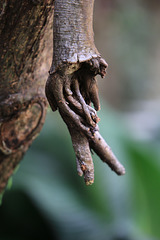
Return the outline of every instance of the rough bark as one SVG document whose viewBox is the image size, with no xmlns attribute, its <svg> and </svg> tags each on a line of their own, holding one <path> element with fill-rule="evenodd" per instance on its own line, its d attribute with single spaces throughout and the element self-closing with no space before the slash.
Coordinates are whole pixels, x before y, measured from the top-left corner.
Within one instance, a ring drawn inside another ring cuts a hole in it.
<svg viewBox="0 0 160 240">
<path fill-rule="evenodd" d="M 45 43 L 44 39 L 46 28 L 49 24 L 53 10 L 53 0 L 40 1 L 30 0 L 25 1 L 13 0 L 2 0 L 0 3 L 0 82 L 0 193 L 3 191 L 7 183 L 8 179 L 12 174 L 15 168 L 30 145 L 41 129 L 45 118 L 47 104 L 44 92 L 45 78 L 40 78 L 41 64 L 44 58 L 43 52 Z"/>
<path fill-rule="evenodd" d="M 99 156 L 106 163 L 119 175 L 123 175 L 125 171 L 124 167 L 120 164 L 112 152 L 110 148 L 99 133 L 97 122 L 99 121 L 96 111 L 100 110 L 97 82 L 95 77 L 98 73 L 102 77 L 106 75 L 107 64 L 95 47 L 93 35 L 93 10 L 94 0 L 55 0 L 54 19 L 54 24 L 53 29 L 54 34 L 53 39 L 53 59 L 48 79 L 46 85 L 46 95 L 53 111 L 58 109 L 69 130 L 76 156 L 78 173 L 81 177 L 84 173 L 84 179 L 87 186 L 94 182 L 94 169 L 90 149 L 93 149 Z M 91 108 L 91 103 L 93 103 L 95 109 Z"/>
</svg>

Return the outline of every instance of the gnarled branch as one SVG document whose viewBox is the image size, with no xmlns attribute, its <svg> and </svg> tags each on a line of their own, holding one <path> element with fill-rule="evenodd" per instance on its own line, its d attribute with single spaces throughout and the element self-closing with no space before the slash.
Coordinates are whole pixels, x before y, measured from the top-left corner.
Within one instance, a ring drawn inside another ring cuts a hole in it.
<svg viewBox="0 0 160 240">
<path fill-rule="evenodd" d="M 49 76 L 46 85 L 46 95 L 53 111 L 59 110 L 60 113 L 69 130 L 72 140 L 73 146 L 76 156 L 78 174 L 81 176 L 84 174 L 84 179 L 87 186 L 94 182 L 94 168 L 90 150 L 93 149 L 101 159 L 105 162 L 119 175 L 123 175 L 125 171 L 124 167 L 120 164 L 105 141 L 100 135 L 97 123 L 98 123 L 99 119 L 96 112 L 100 109 L 100 104 L 99 100 L 97 82 L 95 77 L 98 74 L 104 77 L 108 66 L 97 50 L 94 44 L 92 23 L 93 13 L 93 8 L 94 0 L 55 0 L 54 27 L 54 34 L 53 43 L 54 47 L 53 58 Z M 94 108 L 90 105 L 93 103 Z"/>
</svg>

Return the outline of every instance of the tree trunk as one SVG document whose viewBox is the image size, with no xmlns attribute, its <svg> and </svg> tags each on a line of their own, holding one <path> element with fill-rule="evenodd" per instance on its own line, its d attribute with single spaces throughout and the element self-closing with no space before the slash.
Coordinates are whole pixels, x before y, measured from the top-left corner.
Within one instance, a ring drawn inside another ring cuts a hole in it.
<svg viewBox="0 0 160 240">
<path fill-rule="evenodd" d="M 41 129 L 45 118 L 47 104 L 44 92 L 45 80 L 46 80 L 44 74 L 40 74 L 43 70 L 46 57 L 44 53 L 45 43 L 45 36 L 51 25 L 50 23 L 53 11 L 53 0 L 39 1 L 34 1 L 28 0 L 24 1 L 14 0 L 2 0 L 0 3 L 0 81 L 0 192 L 3 191 L 7 183 L 8 179 L 12 174 L 15 168 L 34 139 Z"/>
</svg>

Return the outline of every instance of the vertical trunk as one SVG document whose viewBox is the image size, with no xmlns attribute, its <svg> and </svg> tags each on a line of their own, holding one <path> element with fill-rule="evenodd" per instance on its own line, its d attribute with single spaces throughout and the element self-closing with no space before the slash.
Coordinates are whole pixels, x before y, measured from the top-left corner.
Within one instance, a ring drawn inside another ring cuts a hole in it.
<svg viewBox="0 0 160 240">
<path fill-rule="evenodd" d="M 30 145 L 41 129 L 44 122 L 47 103 L 44 92 L 45 79 L 44 74 L 40 75 L 44 66 L 43 63 L 45 56 L 44 52 L 45 44 L 45 40 L 44 35 L 49 29 L 53 8 L 53 0 L 39 1 L 30 1 L 32 0 L 22 1 L 15 0 L 11 1 L 7 0 L 2 0 L 0 4 L 0 88 L 0 192 L 2 192 L 7 183 L 8 179 Z"/>
</svg>

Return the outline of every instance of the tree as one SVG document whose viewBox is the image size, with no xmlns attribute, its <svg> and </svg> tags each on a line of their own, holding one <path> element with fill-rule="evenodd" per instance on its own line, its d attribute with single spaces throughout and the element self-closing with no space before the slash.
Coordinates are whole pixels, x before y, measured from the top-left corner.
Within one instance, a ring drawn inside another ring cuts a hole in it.
<svg viewBox="0 0 160 240">
<path fill-rule="evenodd" d="M 47 104 L 44 92 L 45 88 L 48 100 L 53 111 L 58 109 L 69 130 L 77 160 L 77 168 L 79 176 L 84 174 L 85 183 L 88 185 L 92 184 L 94 180 L 94 169 L 90 149 L 93 149 L 103 161 L 107 163 L 117 174 L 121 175 L 125 173 L 123 166 L 119 163 L 109 147 L 99 133 L 97 122 L 99 121 L 96 111 L 100 109 L 97 84 L 95 76 L 99 73 L 103 78 L 106 73 L 107 64 L 101 56 L 96 48 L 94 43 L 92 23 L 94 0 L 55 0 L 54 14 L 53 53 L 53 58 L 46 86 L 44 87 L 46 81 L 44 74 L 41 78 L 39 73 L 41 65 L 45 58 L 43 53 L 46 36 L 51 22 L 51 18 L 53 10 L 53 1 L 49 0 L 43 1 L 34 0 L 22 1 L 15 0 L 11 1 L 7 0 L 3 0 L 0 4 L 1 13 L 0 18 L 1 23 L 0 28 L 0 37 L 1 41 L 0 46 L 1 56 L 0 61 L 1 65 L 0 74 L 0 119 L 1 123 L 0 128 L 0 192 L 3 191 L 7 183 L 8 179 L 30 145 L 41 129 L 45 118 Z M 95 109 L 90 106 L 92 101 Z"/>
</svg>

